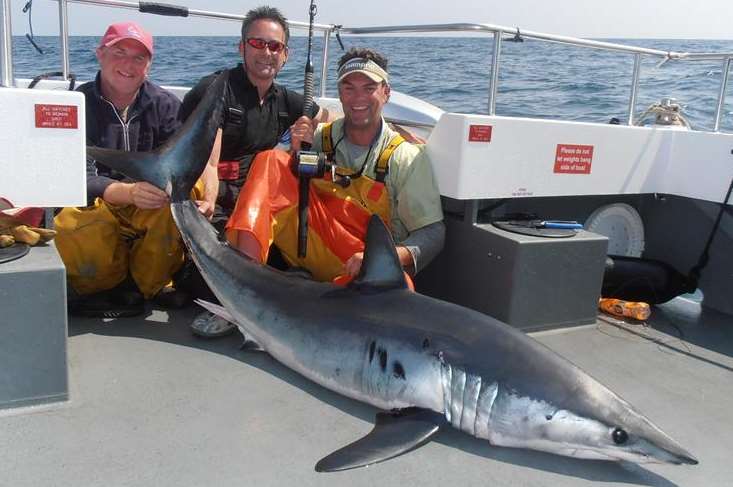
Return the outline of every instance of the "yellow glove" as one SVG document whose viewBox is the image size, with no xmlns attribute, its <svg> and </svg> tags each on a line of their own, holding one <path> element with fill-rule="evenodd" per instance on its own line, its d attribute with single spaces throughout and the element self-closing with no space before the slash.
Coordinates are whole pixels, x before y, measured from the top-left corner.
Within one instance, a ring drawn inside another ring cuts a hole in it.
<svg viewBox="0 0 733 487">
<path fill-rule="evenodd" d="M 44 243 L 49 241 L 55 237 L 56 231 L 42 228 L 30 227 L 24 224 L 18 222 L 12 218 L 5 216 L 0 216 L 0 248 L 8 247 L 18 242 L 26 243 L 30 245 L 35 245 L 39 243 Z"/>
</svg>

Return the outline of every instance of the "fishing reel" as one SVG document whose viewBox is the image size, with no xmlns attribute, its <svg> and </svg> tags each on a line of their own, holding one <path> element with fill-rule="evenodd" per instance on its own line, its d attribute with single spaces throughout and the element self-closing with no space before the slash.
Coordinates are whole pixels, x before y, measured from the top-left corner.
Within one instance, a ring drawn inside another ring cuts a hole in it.
<svg viewBox="0 0 733 487">
<path fill-rule="evenodd" d="M 327 153 L 305 150 L 301 150 L 296 154 L 295 167 L 298 177 L 304 179 L 309 179 L 315 177 L 323 177 L 326 172 L 331 172 L 331 181 L 346 189 L 352 183 L 352 176 L 336 173 L 337 166 L 330 161 Z"/>
<path fill-rule="evenodd" d="M 304 178 L 322 177 L 325 173 L 327 164 L 326 163 L 326 155 L 327 154 L 308 150 L 302 150 L 297 152 L 296 157 L 296 172 L 299 177 Z"/>
</svg>

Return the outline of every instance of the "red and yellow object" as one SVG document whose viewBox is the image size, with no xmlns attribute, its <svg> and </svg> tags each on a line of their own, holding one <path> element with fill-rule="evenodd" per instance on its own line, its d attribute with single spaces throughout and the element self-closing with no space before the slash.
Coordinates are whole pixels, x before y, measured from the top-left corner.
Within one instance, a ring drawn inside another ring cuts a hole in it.
<svg viewBox="0 0 733 487">
<path fill-rule="evenodd" d="M 308 226 L 308 244 L 305 258 L 300 258 L 297 253 L 298 179 L 290 168 L 291 155 L 283 151 L 269 150 L 260 153 L 255 157 L 233 213 L 227 225 L 227 236 L 230 242 L 235 242 L 236 232 L 248 232 L 256 238 L 260 246 L 262 263 L 266 261 L 271 243 L 277 245 L 289 265 L 308 269 L 317 281 L 331 281 L 343 274 L 345 262 L 355 253 L 363 251 L 367 226 L 371 215 L 376 214 L 389 226 L 391 214 L 391 203 L 385 184 L 364 175 L 351 179 L 349 185 L 340 185 L 331 180 L 331 175 L 328 171 L 322 178 L 312 178 L 309 191 Z"/>
<path fill-rule="evenodd" d="M 642 321 L 648 319 L 651 313 L 649 304 L 642 302 L 634 302 L 611 298 L 599 298 L 599 308 L 605 312 L 615 316 L 631 318 Z"/>
</svg>

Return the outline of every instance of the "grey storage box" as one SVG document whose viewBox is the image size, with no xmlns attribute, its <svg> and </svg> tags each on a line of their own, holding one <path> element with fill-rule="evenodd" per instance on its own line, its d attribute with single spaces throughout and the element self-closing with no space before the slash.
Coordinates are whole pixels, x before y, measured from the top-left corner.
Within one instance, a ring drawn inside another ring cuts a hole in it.
<svg viewBox="0 0 733 487">
<path fill-rule="evenodd" d="M 67 333 L 66 294 L 66 277 L 65 268 L 52 241 L 50 244 L 31 248 L 29 253 L 20 259 L 0 264 L 0 409 L 62 401 L 68 399 L 68 384 L 66 346 Z"/>
<path fill-rule="evenodd" d="M 525 331 L 555 327 L 593 323 L 597 315 L 597 308 L 605 265 L 607 237 L 580 230 L 575 236 L 567 238 L 552 238 L 523 235 L 506 231 L 489 224 L 469 224 L 448 215 L 445 220 L 447 233 L 444 251 L 417 277 L 417 291 L 480 311 Z"/>
</svg>

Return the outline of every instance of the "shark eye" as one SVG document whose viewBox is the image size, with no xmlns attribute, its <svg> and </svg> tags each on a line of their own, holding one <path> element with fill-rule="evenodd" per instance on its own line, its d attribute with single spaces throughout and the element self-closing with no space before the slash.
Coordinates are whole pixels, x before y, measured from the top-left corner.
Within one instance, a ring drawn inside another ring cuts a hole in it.
<svg viewBox="0 0 733 487">
<path fill-rule="evenodd" d="M 627 442 L 628 438 L 628 433 L 624 430 L 620 428 L 615 428 L 612 433 L 612 437 L 615 444 L 620 445 L 624 444 Z"/>
</svg>

